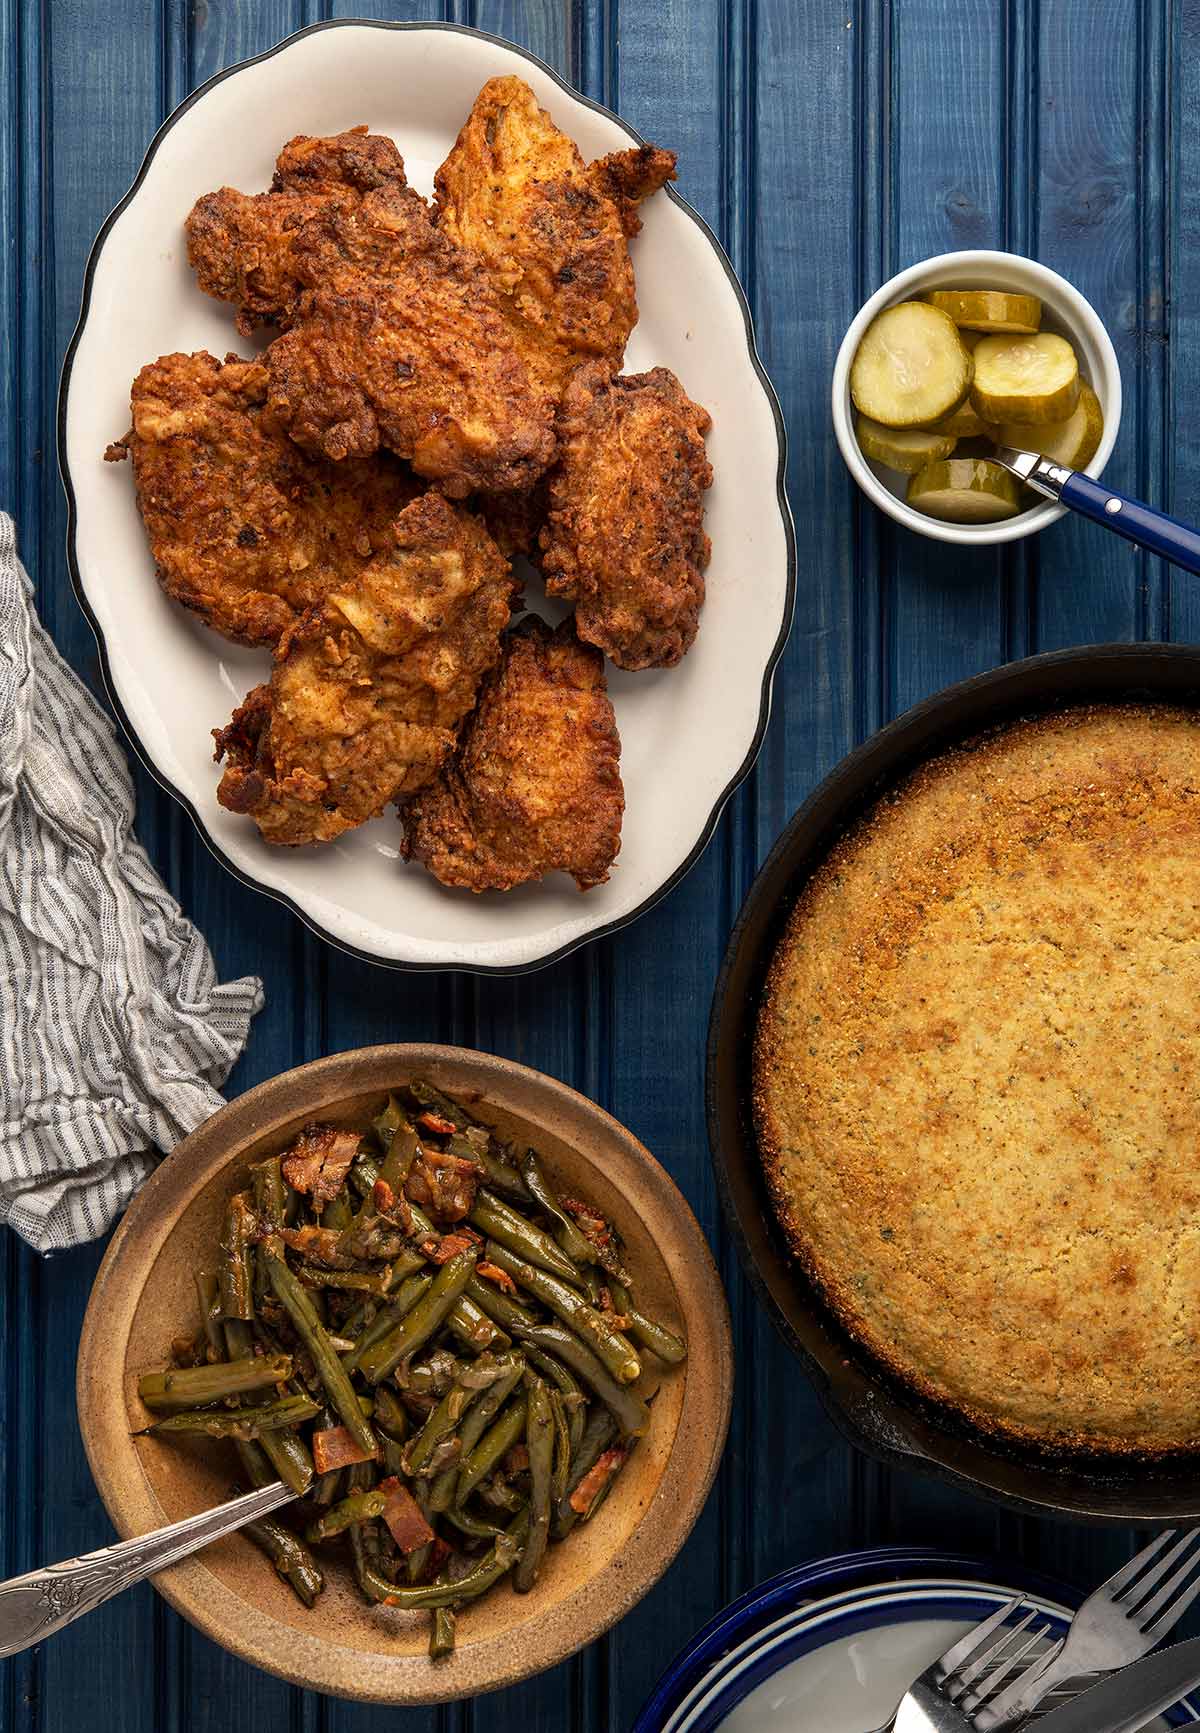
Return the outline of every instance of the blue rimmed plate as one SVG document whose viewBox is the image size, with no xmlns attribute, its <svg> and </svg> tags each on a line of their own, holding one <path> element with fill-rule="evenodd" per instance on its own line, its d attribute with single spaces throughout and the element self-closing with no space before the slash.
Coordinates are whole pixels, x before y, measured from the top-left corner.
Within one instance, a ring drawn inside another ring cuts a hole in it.
<svg viewBox="0 0 1200 1733">
<path fill-rule="evenodd" d="M 1079 1597 L 1075 1591 L 1023 1570 L 954 1554 L 905 1549 L 883 1549 L 814 1562 L 781 1574 L 740 1598 L 710 1621 L 665 1674 L 639 1718 L 633 1733 L 842 1733 L 860 1733 L 885 1721 L 907 1684 L 948 1645 L 1019 1591 L 1042 1610 L 1051 1629 L 1060 1636 Z M 1186 1704 L 1159 1727 L 1197 1725 L 1200 1713 Z"/>
</svg>

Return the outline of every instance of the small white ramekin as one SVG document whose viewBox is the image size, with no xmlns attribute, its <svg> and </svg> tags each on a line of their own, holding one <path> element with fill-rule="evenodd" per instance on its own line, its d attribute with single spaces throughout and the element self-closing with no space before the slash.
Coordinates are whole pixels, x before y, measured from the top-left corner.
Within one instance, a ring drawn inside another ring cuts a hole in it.
<svg viewBox="0 0 1200 1733">
<path fill-rule="evenodd" d="M 1072 342 L 1079 359 L 1081 375 L 1097 393 L 1105 421 L 1101 442 L 1085 473 L 1099 477 L 1115 444 L 1121 415 L 1122 387 L 1116 354 L 1104 324 L 1088 301 L 1063 277 L 1032 259 L 1002 251 L 979 249 L 948 253 L 929 258 L 891 277 L 864 305 L 849 328 L 839 350 L 833 376 L 832 411 L 838 446 L 852 475 L 869 499 L 896 521 L 919 534 L 960 545 L 1000 544 L 1035 533 L 1062 517 L 1066 508 L 1047 500 L 1004 521 L 991 524 L 958 524 L 936 519 L 909 506 L 902 496 L 909 477 L 895 474 L 863 456 L 854 431 L 855 412 L 849 392 L 849 369 L 862 337 L 873 319 L 888 306 L 920 297 L 935 288 L 976 287 L 1032 293 L 1043 303 L 1043 328 L 1058 331 Z"/>
</svg>

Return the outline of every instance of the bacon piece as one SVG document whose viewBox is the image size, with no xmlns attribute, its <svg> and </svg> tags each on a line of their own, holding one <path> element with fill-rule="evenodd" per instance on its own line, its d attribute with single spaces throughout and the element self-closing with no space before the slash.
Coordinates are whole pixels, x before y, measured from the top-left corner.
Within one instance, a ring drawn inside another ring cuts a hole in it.
<svg viewBox="0 0 1200 1733">
<path fill-rule="evenodd" d="M 419 1248 L 424 1256 L 437 1265 L 443 1265 L 460 1252 L 467 1250 L 474 1242 L 463 1233 L 455 1232 L 436 1239 L 429 1235 L 419 1244 Z"/>
<path fill-rule="evenodd" d="M 405 1187 L 407 1197 L 442 1222 L 458 1222 L 468 1215 L 473 1207 L 477 1188 L 483 1176 L 483 1170 L 474 1162 L 448 1152 L 423 1145 L 418 1152 Z"/>
<path fill-rule="evenodd" d="M 342 1231 L 308 1224 L 297 1228 L 285 1228 L 280 1230 L 279 1236 L 287 1246 L 301 1254 L 306 1259 L 330 1269 L 346 1269 L 351 1267 L 353 1260 L 342 1246 Z"/>
<path fill-rule="evenodd" d="M 304 1128 L 292 1149 L 281 1162 L 283 1176 L 293 1189 L 309 1195 L 314 1209 L 319 1210 L 339 1192 L 362 1141 L 360 1133 L 332 1126 L 312 1124 Z"/>
<path fill-rule="evenodd" d="M 420 1127 L 434 1135 L 452 1136 L 457 1129 L 453 1123 L 432 1110 L 425 1110 L 418 1118 L 417 1122 Z"/>
<path fill-rule="evenodd" d="M 388 1496 L 382 1514 L 388 1529 L 401 1552 L 406 1556 L 435 1539 L 434 1532 L 410 1491 L 395 1476 L 380 1481 L 380 1489 Z"/>
<path fill-rule="evenodd" d="M 529 1451 L 526 1445 L 522 1443 L 511 1447 L 505 1456 L 504 1461 L 505 1472 L 509 1475 L 515 1475 L 528 1470 L 530 1463 Z"/>
<path fill-rule="evenodd" d="M 343 1425 L 315 1431 L 312 1436 L 312 1449 L 314 1465 L 318 1473 L 323 1473 L 377 1458 L 378 1452 L 366 1452 Z"/>
<path fill-rule="evenodd" d="M 599 1495 L 612 1477 L 623 1463 L 628 1452 L 627 1447 L 615 1446 L 604 1451 L 571 1494 L 568 1501 L 571 1509 L 581 1516 L 586 1516 Z"/>
<path fill-rule="evenodd" d="M 477 1264 L 476 1273 L 481 1277 L 490 1281 L 504 1292 L 515 1295 L 517 1291 L 516 1283 L 508 1272 L 490 1262 L 484 1261 Z"/>
</svg>

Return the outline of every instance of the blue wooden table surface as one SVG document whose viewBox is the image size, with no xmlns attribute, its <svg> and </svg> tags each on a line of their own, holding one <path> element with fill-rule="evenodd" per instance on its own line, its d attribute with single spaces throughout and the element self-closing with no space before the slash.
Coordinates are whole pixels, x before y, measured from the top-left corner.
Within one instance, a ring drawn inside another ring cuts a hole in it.
<svg viewBox="0 0 1200 1733">
<path fill-rule="evenodd" d="M 386 1039 L 436 1038 L 506 1053 L 577 1085 L 629 1124 L 680 1181 L 717 1253 L 733 1306 L 739 1369 L 732 1434 L 717 1488 L 681 1559 L 611 1637 L 556 1671 L 493 1698 L 440 1710 L 371 1710 L 303 1694 L 234 1660 L 191 1631 L 145 1585 L 0 1671 L 0 1728 L 208 1733 L 361 1733 L 380 1726 L 435 1733 L 624 1733 L 665 1660 L 719 1605 L 762 1577 L 805 1557 L 872 1543 L 920 1541 L 998 1551 L 1087 1582 L 1124 1554 L 1129 1536 L 1033 1522 L 854 1456 L 765 1320 L 738 1269 L 716 1205 L 702 1114 L 702 1051 L 710 992 L 731 922 L 761 857 L 806 792 L 852 745 L 907 705 L 951 681 L 1031 651 L 1105 639 L 1200 637 L 1200 587 L 1087 525 L 1061 524 L 1033 542 L 970 558 L 899 531 L 855 496 L 833 442 L 826 399 L 836 346 L 856 307 L 885 275 L 924 256 L 961 246 L 999 246 L 1034 254 L 1070 278 L 1096 305 L 1115 339 L 1126 387 L 1125 421 L 1109 475 L 1118 486 L 1192 517 L 1200 508 L 1200 0 L 447 0 L 334 0 L 333 15 L 456 19 L 524 43 L 647 135 L 679 150 L 679 188 L 724 239 L 755 311 L 761 352 L 785 407 L 800 558 L 798 610 L 761 759 L 690 878 L 642 923 L 543 972 L 516 981 L 390 974 L 342 956 L 213 864 L 181 811 L 138 772 L 140 836 L 229 975 L 258 971 L 268 994 L 231 1092 L 320 1054 Z M 45 623 L 94 687 L 96 650 L 67 582 L 53 429 L 57 381 L 93 233 L 127 187 L 160 120 L 201 81 L 331 12 L 323 0 L 0 0 L 0 504 L 13 511 Z M 77 1336 L 101 1246 L 42 1263 L 9 1234 L 1 1237 L 0 1565 L 5 1576 L 111 1539 L 79 1442 L 72 1384 Z"/>
</svg>

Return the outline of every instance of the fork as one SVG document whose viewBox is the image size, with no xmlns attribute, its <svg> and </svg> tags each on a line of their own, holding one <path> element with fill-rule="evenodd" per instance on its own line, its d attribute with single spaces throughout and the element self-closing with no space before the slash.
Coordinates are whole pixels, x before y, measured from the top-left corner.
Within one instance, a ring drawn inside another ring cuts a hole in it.
<svg viewBox="0 0 1200 1733">
<path fill-rule="evenodd" d="M 905 1694 L 894 1715 L 873 1733 L 973 1733 L 980 1724 L 973 1718 L 979 1706 L 988 1703 L 1008 1678 L 1032 1653 L 1034 1657 L 1013 1682 L 1019 1685 L 1043 1672 L 1048 1655 L 1036 1652 L 1050 1629 L 1046 1625 L 1030 1630 L 1039 1611 L 1032 1607 L 1016 1625 L 1006 1623 L 1023 1603 L 1018 1595 L 965 1635 L 923 1672 Z M 1011 1647 L 1022 1636 L 1025 1640 L 1015 1647 Z"/>
<path fill-rule="evenodd" d="M 980 1733 L 1000 1733 L 1021 1723 L 1051 1691 L 1073 1679 L 1129 1665 L 1145 1656 L 1169 1633 L 1200 1593 L 1200 1574 L 1188 1581 L 1200 1560 L 1200 1530 L 1192 1529 L 1177 1537 L 1177 1531 L 1167 1529 L 1089 1596 L 1075 1615 L 1067 1635 L 1041 1658 L 1040 1667 L 996 1693 L 963 1704 Z"/>
</svg>

